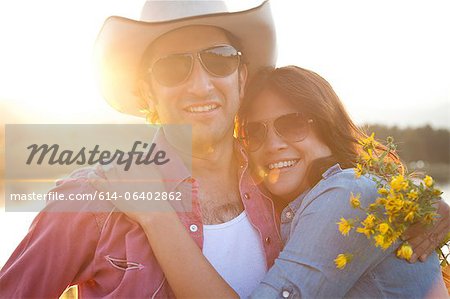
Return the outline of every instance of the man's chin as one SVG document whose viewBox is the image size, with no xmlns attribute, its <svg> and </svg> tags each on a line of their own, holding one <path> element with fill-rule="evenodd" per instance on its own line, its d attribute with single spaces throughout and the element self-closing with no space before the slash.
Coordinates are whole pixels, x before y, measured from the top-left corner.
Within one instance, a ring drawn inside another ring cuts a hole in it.
<svg viewBox="0 0 450 299">
<path fill-rule="evenodd" d="M 215 131 L 210 129 L 212 128 L 208 128 L 205 130 L 193 129 L 192 134 L 192 147 L 193 151 L 199 151 L 207 153 L 212 153 L 217 150 L 217 147 L 220 147 L 228 137 L 225 132 L 221 131 Z M 229 138 L 232 138 L 232 135 L 230 134 Z"/>
</svg>

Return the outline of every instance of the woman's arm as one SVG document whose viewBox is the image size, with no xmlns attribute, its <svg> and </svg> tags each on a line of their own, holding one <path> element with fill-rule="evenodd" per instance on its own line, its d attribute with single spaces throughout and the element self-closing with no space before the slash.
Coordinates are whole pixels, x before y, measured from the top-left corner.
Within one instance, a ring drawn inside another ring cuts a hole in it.
<svg viewBox="0 0 450 299">
<path fill-rule="evenodd" d="M 199 248 L 192 239 L 179 219 L 175 212 L 152 212 L 132 216 L 143 228 L 158 261 L 165 275 L 177 298 L 200 298 L 204 297 L 227 298 L 239 298 L 235 292 L 216 271 L 204 256 Z"/>
</svg>

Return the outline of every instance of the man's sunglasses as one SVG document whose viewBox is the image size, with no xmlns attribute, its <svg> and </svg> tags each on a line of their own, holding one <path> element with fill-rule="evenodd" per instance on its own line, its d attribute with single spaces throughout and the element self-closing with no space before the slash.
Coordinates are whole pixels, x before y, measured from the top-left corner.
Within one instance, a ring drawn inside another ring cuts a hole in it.
<svg viewBox="0 0 450 299">
<path fill-rule="evenodd" d="M 283 115 L 271 121 L 267 120 L 263 122 L 250 122 L 244 123 L 242 133 L 242 139 L 245 147 L 250 151 L 256 151 L 261 147 L 267 137 L 268 127 L 271 122 L 276 133 L 276 134 L 288 142 L 298 142 L 304 140 L 307 136 L 309 131 L 309 127 L 313 120 L 304 118 L 303 114 L 299 113 L 293 113 L 289 114 Z"/>
<path fill-rule="evenodd" d="M 193 69 L 195 57 L 196 56 L 205 70 L 211 75 L 215 77 L 225 77 L 230 75 L 236 71 L 239 65 L 241 53 L 230 45 L 219 45 L 202 50 L 195 53 L 187 53 L 173 54 L 166 56 L 160 58 L 153 63 L 149 70 L 153 75 L 156 81 L 162 85 L 169 87 L 173 87 L 182 83 L 188 79 Z"/>
</svg>

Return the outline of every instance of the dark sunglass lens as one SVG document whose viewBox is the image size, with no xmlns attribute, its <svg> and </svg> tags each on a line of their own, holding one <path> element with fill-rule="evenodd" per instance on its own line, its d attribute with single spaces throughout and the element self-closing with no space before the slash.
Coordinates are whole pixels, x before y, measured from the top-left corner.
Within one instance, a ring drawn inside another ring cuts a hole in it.
<svg viewBox="0 0 450 299">
<path fill-rule="evenodd" d="M 264 124 L 256 122 L 250 122 L 245 126 L 244 135 L 245 144 L 251 152 L 258 149 L 264 141 L 265 135 L 266 134 L 265 129 L 266 131 Z"/>
<path fill-rule="evenodd" d="M 227 76 L 233 73 L 237 68 L 239 64 L 239 58 L 238 51 L 231 46 L 220 46 L 212 48 L 200 52 L 202 62 L 207 69 L 211 74 L 216 76 L 223 77 Z"/>
<path fill-rule="evenodd" d="M 156 80 L 161 84 L 167 86 L 173 86 L 178 84 L 184 81 L 188 77 L 191 70 L 192 64 L 192 56 L 188 55 L 169 55 L 171 56 L 164 57 L 155 62 L 152 68 L 152 72 Z"/>
<path fill-rule="evenodd" d="M 274 121 L 274 126 L 278 133 L 284 138 L 288 141 L 294 142 L 303 140 L 307 136 L 308 130 L 307 122 L 300 114 L 294 113 L 295 114 L 290 114 L 282 116 L 278 118 Z"/>
</svg>

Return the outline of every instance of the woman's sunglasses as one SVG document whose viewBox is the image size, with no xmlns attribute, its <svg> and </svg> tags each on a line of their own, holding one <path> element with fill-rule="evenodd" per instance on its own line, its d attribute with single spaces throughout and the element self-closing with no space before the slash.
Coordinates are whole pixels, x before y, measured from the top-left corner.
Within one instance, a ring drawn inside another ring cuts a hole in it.
<svg viewBox="0 0 450 299">
<path fill-rule="evenodd" d="M 313 120 L 304 118 L 303 114 L 299 113 L 292 113 L 290 114 L 283 115 L 273 120 L 273 128 L 277 135 L 289 142 L 298 142 L 304 140 L 307 136 L 309 131 L 309 127 Z M 261 147 L 267 137 L 268 127 L 270 123 L 270 119 L 263 122 L 252 122 L 244 123 L 241 137 L 246 148 L 250 151 L 256 151 Z"/>
<path fill-rule="evenodd" d="M 195 55 L 199 60 L 203 68 L 211 75 L 215 77 L 225 77 L 230 75 L 236 71 L 239 65 L 241 53 L 230 45 L 220 45 L 202 50 L 195 53 L 188 53 L 174 54 L 162 57 L 155 61 L 149 70 L 153 75 L 156 81 L 162 85 L 169 87 L 173 87 L 182 83 L 188 79 L 193 69 Z"/>
</svg>

